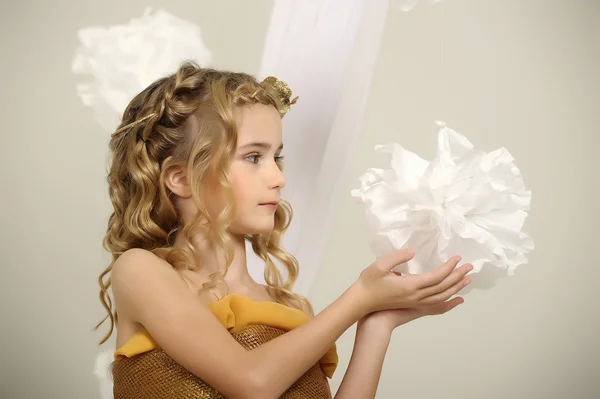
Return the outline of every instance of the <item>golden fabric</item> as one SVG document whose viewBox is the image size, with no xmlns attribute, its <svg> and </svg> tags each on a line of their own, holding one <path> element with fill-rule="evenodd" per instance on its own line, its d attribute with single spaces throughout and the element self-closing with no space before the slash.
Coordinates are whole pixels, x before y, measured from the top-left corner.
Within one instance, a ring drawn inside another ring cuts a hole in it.
<svg viewBox="0 0 600 399">
<path fill-rule="evenodd" d="M 155 399 L 162 398 L 185 399 L 203 399 L 224 398 L 224 396 L 200 379 L 186 370 L 168 356 L 163 350 L 159 348 L 146 331 L 138 332 L 124 345 L 115 352 L 116 360 L 113 364 L 114 399 Z M 236 295 L 228 295 L 222 300 L 209 305 L 210 309 L 230 332 L 236 341 L 246 349 L 251 350 L 308 321 L 308 316 L 299 310 L 270 302 L 258 302 Z M 295 399 L 331 398 L 327 377 L 331 377 L 337 365 L 337 354 L 335 344 L 326 354 L 285 392 L 280 398 Z"/>
</svg>

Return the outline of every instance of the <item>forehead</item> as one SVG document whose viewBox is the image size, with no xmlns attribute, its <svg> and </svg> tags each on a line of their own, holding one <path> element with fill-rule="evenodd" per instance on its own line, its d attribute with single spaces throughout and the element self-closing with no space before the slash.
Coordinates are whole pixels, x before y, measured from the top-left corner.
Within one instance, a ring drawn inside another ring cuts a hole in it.
<svg viewBox="0 0 600 399">
<path fill-rule="evenodd" d="M 269 143 L 276 147 L 280 145 L 282 140 L 282 124 L 281 117 L 276 107 L 259 104 L 254 104 L 241 107 L 237 115 L 238 139 L 238 147 L 253 142 L 264 142 Z"/>
</svg>

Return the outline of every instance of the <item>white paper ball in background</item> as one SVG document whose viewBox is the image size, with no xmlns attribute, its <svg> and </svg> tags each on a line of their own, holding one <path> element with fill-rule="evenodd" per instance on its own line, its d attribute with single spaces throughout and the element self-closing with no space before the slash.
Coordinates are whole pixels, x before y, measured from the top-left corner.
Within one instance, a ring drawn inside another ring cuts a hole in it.
<svg viewBox="0 0 600 399">
<path fill-rule="evenodd" d="M 79 30 L 77 34 L 80 42 L 72 64 L 72 72 L 88 76 L 91 80 L 77 86 L 78 94 L 85 105 L 94 108 L 96 121 L 104 128 L 111 132 L 115 130 L 128 103 L 140 92 L 155 80 L 175 72 L 184 60 L 192 60 L 204 67 L 209 66 L 212 61 L 211 53 L 202 41 L 200 27 L 161 10 L 153 11 L 149 7 L 141 17 L 131 19 L 128 24 L 103 27 L 89 27 Z"/>
</svg>

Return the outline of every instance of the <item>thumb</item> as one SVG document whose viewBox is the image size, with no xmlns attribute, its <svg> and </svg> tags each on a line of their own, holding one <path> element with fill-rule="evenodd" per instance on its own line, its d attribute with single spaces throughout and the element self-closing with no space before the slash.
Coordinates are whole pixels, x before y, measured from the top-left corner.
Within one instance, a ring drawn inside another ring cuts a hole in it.
<svg viewBox="0 0 600 399">
<path fill-rule="evenodd" d="M 386 273 L 391 271 L 395 267 L 402 264 L 407 262 L 414 257 L 414 250 L 410 249 L 402 249 L 393 251 L 386 255 L 378 259 L 373 263 L 372 267 L 382 272 Z"/>
</svg>

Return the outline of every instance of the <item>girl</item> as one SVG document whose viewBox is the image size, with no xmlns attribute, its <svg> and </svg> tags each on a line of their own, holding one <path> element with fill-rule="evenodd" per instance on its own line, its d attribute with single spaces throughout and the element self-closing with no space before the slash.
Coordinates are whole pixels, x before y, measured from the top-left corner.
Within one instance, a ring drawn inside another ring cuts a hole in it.
<svg viewBox="0 0 600 399">
<path fill-rule="evenodd" d="M 399 276 L 390 270 L 414 256 L 409 250 L 395 251 L 366 268 L 340 298 L 314 317 L 309 301 L 291 291 L 298 273 L 297 260 L 280 246 L 281 237 L 291 221 L 291 207 L 279 197 L 286 182 L 282 170 L 282 117 L 295 101 L 285 84 L 272 77 L 260 83 L 250 75 L 205 69 L 186 62 L 174 75 L 158 80 L 134 98 L 124 113 L 122 126 L 114 133 L 110 143 L 112 157 L 108 180 L 110 197 L 114 208 L 103 245 L 113 254 L 113 263 L 100 275 L 101 298 L 111 327 L 103 342 L 107 340 L 117 326 L 117 348 L 113 370 L 115 399 L 144 398 L 332 398 L 328 383 L 338 362 L 334 341 L 358 320 L 356 340 L 351 362 L 335 398 L 372 398 L 375 394 L 385 353 L 393 328 L 424 315 L 444 313 L 463 302 L 461 298 L 449 299 L 470 281 L 465 276 L 471 265 L 456 267 L 460 257 L 453 258 L 432 273 L 413 276 Z M 251 241 L 254 252 L 264 260 L 266 285 L 257 284 L 250 276 L 246 264 L 245 241 Z M 277 259 L 287 271 L 285 280 L 272 259 Z M 115 310 L 107 289 L 112 286 Z"/>
</svg>

